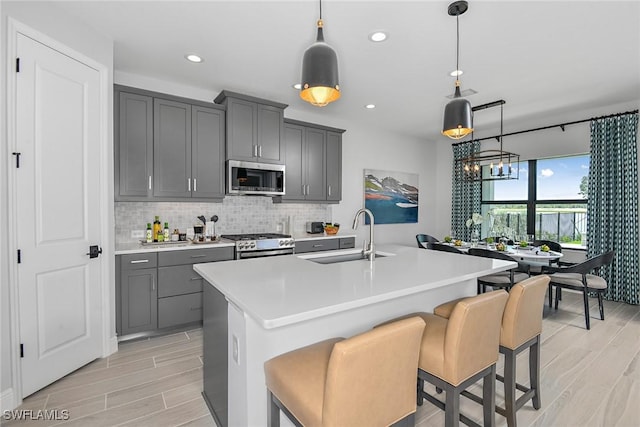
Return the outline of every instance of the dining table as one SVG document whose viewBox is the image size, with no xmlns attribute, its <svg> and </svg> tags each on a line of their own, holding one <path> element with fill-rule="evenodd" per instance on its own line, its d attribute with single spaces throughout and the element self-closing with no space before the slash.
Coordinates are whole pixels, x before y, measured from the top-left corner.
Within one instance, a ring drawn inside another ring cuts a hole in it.
<svg viewBox="0 0 640 427">
<path fill-rule="evenodd" d="M 505 251 L 499 251 L 511 257 L 516 260 L 539 265 L 539 264 L 551 261 L 555 261 L 563 257 L 562 252 L 550 251 L 542 251 L 540 247 L 533 246 L 521 247 L 517 245 L 507 245 Z M 455 247 L 462 252 L 466 253 L 473 247 L 482 249 L 497 250 L 494 246 L 483 243 L 479 243 L 475 246 L 467 242 L 462 242 L 462 245 L 457 246 L 453 243 L 441 243 L 443 244 Z"/>
</svg>

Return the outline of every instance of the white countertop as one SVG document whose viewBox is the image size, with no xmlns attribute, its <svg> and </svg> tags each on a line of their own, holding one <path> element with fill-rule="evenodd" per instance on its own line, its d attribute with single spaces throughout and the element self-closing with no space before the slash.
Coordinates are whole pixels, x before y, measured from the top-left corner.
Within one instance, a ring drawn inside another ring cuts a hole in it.
<svg viewBox="0 0 640 427">
<path fill-rule="evenodd" d="M 224 294 L 227 299 L 253 318 L 266 329 L 277 328 L 311 319 L 441 287 L 515 267 L 517 263 L 506 261 L 426 250 L 408 246 L 382 245 L 377 248 L 379 252 L 390 253 L 396 255 L 377 258 L 373 263 L 363 260 L 329 264 L 319 264 L 302 257 L 357 253 L 359 249 L 332 251 L 313 254 L 304 254 L 199 264 L 193 267 L 208 282 Z"/>
<path fill-rule="evenodd" d="M 344 233 L 344 234 L 339 231 L 336 235 L 329 235 L 323 232 L 323 233 L 312 234 L 308 233 L 301 233 L 293 234 L 292 237 L 297 241 L 307 241 L 321 239 L 327 239 L 350 238 L 355 238 L 357 234 L 352 234 Z"/>
<path fill-rule="evenodd" d="M 231 247 L 236 246 L 234 242 L 223 239 L 217 242 L 213 242 L 194 244 L 188 241 L 173 243 L 162 243 L 147 245 L 140 243 L 133 242 L 129 243 L 121 243 L 116 245 L 115 255 L 119 255 L 156 252 L 182 250 L 190 250 L 217 247 Z"/>
<path fill-rule="evenodd" d="M 217 242 L 202 243 L 200 244 L 194 244 L 188 241 L 175 243 L 162 243 L 145 245 L 141 243 L 134 242 L 120 243 L 116 245 L 115 255 L 157 252 L 164 251 L 198 249 L 214 247 L 222 247 L 235 246 L 235 242 L 226 239 L 222 239 Z M 333 235 L 328 235 L 324 233 L 313 234 L 303 233 L 291 235 L 297 241 L 307 241 L 321 239 L 328 239 L 356 237 L 356 234 L 339 234 Z"/>
</svg>

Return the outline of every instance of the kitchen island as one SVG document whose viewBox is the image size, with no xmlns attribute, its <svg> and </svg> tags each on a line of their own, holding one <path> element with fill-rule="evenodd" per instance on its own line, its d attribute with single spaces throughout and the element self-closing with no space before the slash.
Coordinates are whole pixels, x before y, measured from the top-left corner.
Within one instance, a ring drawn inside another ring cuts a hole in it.
<svg viewBox="0 0 640 427">
<path fill-rule="evenodd" d="M 334 251 L 317 254 L 294 255 L 195 265 L 194 269 L 212 286 L 204 286 L 204 395 L 218 423 L 224 426 L 266 426 L 267 398 L 263 369 L 264 361 L 280 354 L 325 339 L 339 336 L 348 337 L 367 330 L 379 323 L 407 313 L 432 310 L 434 306 L 451 299 L 475 294 L 477 277 L 515 267 L 513 262 L 433 251 L 411 247 L 379 246 L 376 261 L 361 260 L 323 264 L 313 261 L 327 256 L 354 253 L 359 250 Z"/>
</svg>

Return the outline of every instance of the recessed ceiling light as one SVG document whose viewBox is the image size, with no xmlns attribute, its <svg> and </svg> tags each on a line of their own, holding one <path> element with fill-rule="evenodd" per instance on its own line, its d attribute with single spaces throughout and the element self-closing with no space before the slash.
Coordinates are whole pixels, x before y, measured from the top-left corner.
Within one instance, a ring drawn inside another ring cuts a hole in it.
<svg viewBox="0 0 640 427">
<path fill-rule="evenodd" d="M 189 61 L 195 63 L 199 63 L 203 62 L 203 59 L 199 56 L 195 54 L 188 54 L 184 57 Z"/>
<path fill-rule="evenodd" d="M 461 70 L 454 70 L 450 72 L 450 76 L 457 77 L 463 74 L 463 71 Z"/>
<path fill-rule="evenodd" d="M 365 108 L 368 109 L 372 109 L 376 108 L 376 105 L 374 104 L 369 104 L 365 105 Z"/>
<path fill-rule="evenodd" d="M 369 39 L 373 42 L 381 42 L 387 39 L 388 35 L 384 32 L 380 31 L 375 31 L 377 32 L 374 32 L 369 35 Z"/>
<path fill-rule="evenodd" d="M 300 90 L 302 87 L 301 83 L 297 83 L 292 86 L 292 87 L 297 90 Z"/>
</svg>

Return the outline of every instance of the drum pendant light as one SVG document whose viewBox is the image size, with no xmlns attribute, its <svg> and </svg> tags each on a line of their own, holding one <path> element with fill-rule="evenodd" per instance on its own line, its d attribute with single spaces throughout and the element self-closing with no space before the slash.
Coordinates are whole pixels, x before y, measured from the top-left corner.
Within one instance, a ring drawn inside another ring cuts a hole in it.
<svg viewBox="0 0 640 427">
<path fill-rule="evenodd" d="M 320 14 L 317 23 L 317 41 L 305 51 L 303 58 L 301 86 L 300 97 L 313 105 L 321 107 L 339 99 L 341 95 L 339 84 L 338 71 L 338 65 L 336 52 L 324 41 L 323 32 L 322 9 L 322 5 L 320 0 Z"/>
<path fill-rule="evenodd" d="M 460 139 L 473 132 L 473 116 L 470 102 L 461 96 L 460 87 L 459 74 L 459 15 L 465 13 L 468 8 L 468 1 L 461 0 L 450 4 L 448 8 L 448 14 L 451 16 L 456 16 L 456 26 L 457 30 L 456 39 L 456 76 L 454 97 L 446 106 L 444 112 L 443 127 L 442 134 L 452 139 Z"/>
</svg>

